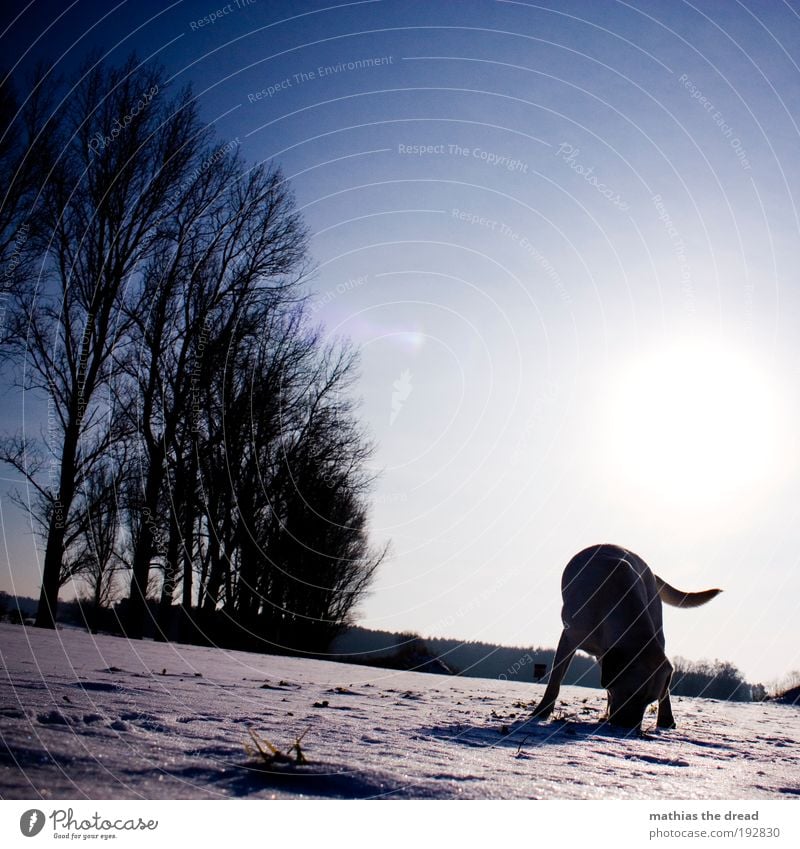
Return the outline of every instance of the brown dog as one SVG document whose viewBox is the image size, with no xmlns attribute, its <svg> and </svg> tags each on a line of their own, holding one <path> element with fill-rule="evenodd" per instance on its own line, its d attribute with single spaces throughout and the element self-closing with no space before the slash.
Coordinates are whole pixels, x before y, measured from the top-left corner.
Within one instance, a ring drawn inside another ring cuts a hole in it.
<svg viewBox="0 0 800 849">
<path fill-rule="evenodd" d="M 608 718 L 611 723 L 627 728 L 640 728 L 647 705 L 658 700 L 657 727 L 675 728 L 668 690 L 673 668 L 665 655 L 661 601 L 676 607 L 694 607 L 704 604 L 721 592 L 718 588 L 696 593 L 684 593 L 672 587 L 654 574 L 641 558 L 626 549 L 613 545 L 603 544 L 587 548 L 572 558 L 565 568 L 562 579 L 562 619 L 564 627 L 556 652 L 546 691 L 532 717 L 546 718 L 552 711 L 564 676 L 576 650 L 580 649 L 595 656 L 601 664 L 601 685 L 608 690 Z"/>
</svg>

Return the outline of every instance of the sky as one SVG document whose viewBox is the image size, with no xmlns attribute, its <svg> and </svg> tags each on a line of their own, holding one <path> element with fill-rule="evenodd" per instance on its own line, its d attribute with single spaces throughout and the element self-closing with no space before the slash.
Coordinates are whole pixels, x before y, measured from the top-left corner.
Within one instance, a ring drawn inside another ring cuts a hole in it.
<svg viewBox="0 0 800 849">
<path fill-rule="evenodd" d="M 277 160 L 290 180 L 312 236 L 312 310 L 331 336 L 349 336 L 361 350 L 361 413 L 377 443 L 372 538 L 393 543 L 358 620 L 368 627 L 521 645 L 555 646 L 560 630 L 560 574 L 571 556 L 594 542 L 615 542 L 640 554 L 661 577 L 684 591 L 720 586 L 726 591 L 705 608 L 664 611 L 668 655 L 732 661 L 752 681 L 771 681 L 800 666 L 800 487 L 796 430 L 800 360 L 799 213 L 800 17 L 787 2 L 393 2 L 189 2 L 53 3 L 32 1 L 1 27 L 4 63 L 25 70 L 42 58 L 68 79 L 90 48 L 121 62 L 132 50 L 164 65 L 164 87 L 192 85 L 205 119 L 251 161 Z M 39 562 L 24 519 L 7 498 L 13 483 L 3 471 L 0 587 L 23 594 L 37 595 Z M 24 399 L 10 390 L 3 401 L 3 427 L 21 427 Z"/>
</svg>

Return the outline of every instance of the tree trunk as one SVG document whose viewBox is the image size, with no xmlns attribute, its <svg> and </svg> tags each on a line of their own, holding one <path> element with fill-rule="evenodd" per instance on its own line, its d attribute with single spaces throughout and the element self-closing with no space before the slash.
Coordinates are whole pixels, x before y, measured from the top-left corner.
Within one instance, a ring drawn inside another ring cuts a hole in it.
<svg viewBox="0 0 800 849">
<path fill-rule="evenodd" d="M 127 636 L 132 639 L 141 639 L 144 632 L 144 625 L 147 606 L 147 593 L 150 565 L 154 553 L 157 528 L 156 519 L 162 480 L 162 464 L 151 459 L 142 510 L 140 529 L 132 565 L 132 574 L 126 631 Z"/>
<path fill-rule="evenodd" d="M 182 602 L 184 610 L 188 614 L 192 606 L 193 578 L 194 528 L 196 516 L 196 499 L 197 457 L 195 448 L 193 445 L 189 453 L 191 458 L 184 483 L 183 500 L 183 551 Z"/>
<path fill-rule="evenodd" d="M 35 623 L 37 627 L 55 629 L 59 590 L 61 585 L 61 575 L 67 519 L 74 496 L 74 483 L 78 436 L 78 428 L 73 424 L 67 432 L 63 447 L 59 483 L 59 494 L 50 519 L 39 602 Z"/>
<path fill-rule="evenodd" d="M 63 544 L 65 533 L 65 529 L 62 521 L 55 518 L 59 514 L 54 512 L 54 516 L 51 520 L 46 549 L 44 563 L 43 575 L 35 625 L 44 628 L 55 629 L 55 625 L 63 552 Z"/>
<path fill-rule="evenodd" d="M 210 553 L 210 544 L 206 543 L 204 552 L 202 546 L 198 545 L 198 553 L 200 561 L 200 572 L 198 584 L 198 589 L 197 606 L 198 610 L 202 609 L 207 595 L 210 565 L 211 560 Z M 198 540 L 202 539 L 204 519 L 203 515 L 198 515 L 197 520 L 197 536 Z"/>
<path fill-rule="evenodd" d="M 104 587 L 104 581 L 108 580 L 104 568 L 99 568 L 92 590 L 92 595 L 87 624 L 91 633 L 96 635 L 99 631 L 100 619 L 100 613 L 102 605 L 102 599 Z"/>
<path fill-rule="evenodd" d="M 219 542 L 216 529 L 212 529 L 209 536 L 209 548 L 210 574 L 202 604 L 203 611 L 211 612 L 216 609 L 222 584 L 223 574 L 223 566 Z"/>
<path fill-rule="evenodd" d="M 178 564 L 180 548 L 180 527 L 173 509 L 171 512 L 168 545 L 165 560 L 165 569 L 158 614 L 158 621 L 155 636 L 156 641 L 168 642 L 171 628 L 171 618 L 173 598 L 177 582 Z"/>
</svg>

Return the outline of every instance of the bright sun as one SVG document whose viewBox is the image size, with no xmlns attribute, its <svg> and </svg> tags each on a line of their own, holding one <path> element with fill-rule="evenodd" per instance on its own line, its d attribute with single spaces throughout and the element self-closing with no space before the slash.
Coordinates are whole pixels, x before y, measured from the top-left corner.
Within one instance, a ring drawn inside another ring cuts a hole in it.
<svg viewBox="0 0 800 849">
<path fill-rule="evenodd" d="M 606 423 L 602 440 L 614 475 L 651 497 L 690 507 L 723 502 L 748 490 L 770 484 L 780 473 L 790 446 L 787 423 L 778 389 L 766 371 L 760 370 L 753 360 L 735 350 L 710 343 L 681 343 L 644 355 L 621 373 L 604 401 Z"/>
</svg>

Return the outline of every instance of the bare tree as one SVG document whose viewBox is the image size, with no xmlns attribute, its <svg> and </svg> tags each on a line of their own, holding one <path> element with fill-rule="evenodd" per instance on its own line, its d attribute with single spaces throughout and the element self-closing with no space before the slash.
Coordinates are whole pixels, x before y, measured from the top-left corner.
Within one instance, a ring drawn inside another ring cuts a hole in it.
<svg viewBox="0 0 800 849">
<path fill-rule="evenodd" d="M 209 549 L 210 563 L 202 589 L 206 614 L 221 603 L 224 613 L 238 624 L 243 642 L 259 641 L 284 650 L 320 651 L 350 619 L 387 551 L 372 548 L 368 540 L 366 496 L 371 480 L 365 465 L 373 449 L 357 422 L 351 387 L 357 375 L 357 357 L 347 346 L 323 346 L 317 331 L 309 327 L 301 306 L 273 315 L 262 331 L 258 343 L 242 349 L 239 360 L 229 364 L 224 400 L 213 414 L 222 415 L 223 429 L 211 443 L 220 449 L 206 451 L 204 472 L 210 482 Z"/>
<path fill-rule="evenodd" d="M 276 521 L 266 547 L 273 569 L 281 577 L 283 608 L 277 618 L 282 640 L 292 648 L 319 651 L 348 623 L 389 548 L 375 548 L 369 542 L 367 495 L 374 478 L 366 468 L 374 448 L 359 424 L 352 392 L 357 376 L 357 353 L 347 345 L 329 345 L 318 352 L 310 383 L 302 392 L 300 416 L 293 431 L 282 435 L 281 467 L 275 489 L 279 497 L 273 517 Z"/>
<path fill-rule="evenodd" d="M 29 286 L 36 277 L 35 261 L 40 254 L 43 236 L 46 231 L 39 216 L 34 212 L 39 191 L 53 161 L 53 141 L 44 73 L 38 70 L 29 81 L 27 97 L 21 103 L 11 76 L 0 72 L 0 340 L 6 338 L 6 315 L 11 297 L 23 286 Z"/>
<path fill-rule="evenodd" d="M 279 170 L 258 166 L 246 173 L 235 156 L 220 156 L 214 151 L 214 168 L 202 169 L 169 220 L 162 221 L 159 248 L 144 271 L 143 299 L 130 313 L 136 357 L 133 376 L 138 386 L 136 406 L 132 412 L 142 446 L 142 515 L 133 561 L 128 634 L 141 637 L 145 604 L 143 592 L 153 558 L 159 554 L 165 567 L 161 609 L 171 606 L 178 568 L 182 518 L 173 514 L 162 551 L 155 551 L 151 520 L 167 488 L 184 492 L 189 484 L 185 468 L 186 452 L 179 450 L 191 425 L 193 397 L 197 388 L 193 372 L 213 336 L 217 347 L 230 344 L 238 326 L 253 326 L 253 320 L 290 297 L 305 268 L 305 230 L 294 209 L 292 197 Z M 191 580 L 188 569 L 183 578 Z"/>
<path fill-rule="evenodd" d="M 80 465 L 76 468 L 76 490 L 67 515 L 63 519 L 63 553 L 58 574 L 58 589 L 83 573 L 87 565 L 88 551 L 93 547 L 90 540 L 96 505 L 97 474 L 105 474 L 108 453 L 115 444 L 116 427 L 100 432 L 100 438 L 92 442 L 84 441 Z M 35 534 L 46 543 L 55 514 L 59 510 L 56 495 L 46 484 L 54 461 L 44 453 L 41 443 L 33 442 L 22 436 L 0 438 L 0 460 L 18 472 L 28 482 L 25 491 L 11 491 L 10 499 L 29 516 Z"/>
<path fill-rule="evenodd" d="M 85 585 L 86 589 L 82 599 L 88 624 L 93 632 L 97 632 L 101 610 L 108 607 L 118 599 L 120 590 L 118 578 L 123 565 L 120 555 L 120 507 L 121 485 L 126 472 L 125 458 L 119 459 L 108 457 L 105 462 L 99 463 L 92 469 L 83 498 L 82 519 L 77 537 L 67 551 L 65 556 L 71 575 Z"/>
<path fill-rule="evenodd" d="M 89 585 L 96 610 L 107 602 L 122 568 L 132 574 L 125 621 L 128 635 L 142 637 L 153 592 L 161 592 L 157 628 L 166 637 L 178 586 L 186 614 L 193 607 L 197 574 L 197 606 L 213 617 L 220 606 L 242 629 L 287 646 L 318 649 L 348 621 L 386 552 L 369 545 L 366 496 L 371 480 L 365 469 L 372 447 L 358 424 L 352 393 L 357 367 L 355 353 L 345 345 L 324 345 L 306 314 L 299 288 L 307 273 L 307 233 L 279 168 L 264 164 L 248 169 L 229 145 L 212 146 L 210 134 L 199 122 L 189 91 L 167 100 L 158 69 L 131 59 L 122 68 L 88 64 L 54 119 L 47 179 L 37 190 L 41 221 L 48 232 L 46 275 L 38 288 L 14 286 L 7 347 L 18 364 L 18 384 L 48 397 L 48 426 L 40 441 L 17 435 L 0 442 L 0 458 L 26 478 L 34 495 L 26 504 L 45 541 L 44 573 L 36 624 L 53 628 L 59 587 L 78 574 Z"/>
<path fill-rule="evenodd" d="M 107 391 L 118 376 L 128 332 L 130 310 L 122 308 L 138 293 L 138 277 L 157 244 L 158 227 L 202 149 L 206 135 L 199 123 L 189 91 L 169 100 L 164 93 L 160 70 L 131 59 L 120 68 L 109 68 L 98 62 L 86 66 L 64 100 L 53 131 L 59 156 L 41 193 L 40 216 L 52 237 L 48 245 L 50 278 L 40 291 L 19 291 L 10 312 L 9 345 L 18 354 L 23 388 L 44 392 L 53 408 L 52 424 L 46 440 L 53 473 L 48 488 L 51 498 L 41 591 L 36 624 L 53 628 L 67 535 L 77 492 L 90 474 L 108 430 L 111 398 Z M 16 466 L 30 480 L 24 462 Z M 28 450 L 22 439 L 15 446 Z"/>
</svg>

